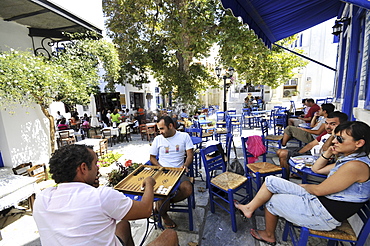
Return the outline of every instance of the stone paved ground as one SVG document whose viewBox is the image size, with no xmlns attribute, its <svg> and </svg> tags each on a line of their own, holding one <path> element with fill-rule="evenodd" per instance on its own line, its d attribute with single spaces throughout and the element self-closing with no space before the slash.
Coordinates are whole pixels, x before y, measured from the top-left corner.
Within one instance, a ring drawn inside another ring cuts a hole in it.
<svg viewBox="0 0 370 246">
<path fill-rule="evenodd" d="M 230 217 L 226 212 L 216 207 L 216 213 L 211 213 L 208 204 L 208 192 L 204 192 L 198 191 L 198 187 L 202 187 L 205 191 L 205 182 L 196 177 L 195 184 L 196 207 L 193 211 L 194 219 L 194 231 L 188 231 L 188 219 L 186 214 L 182 213 L 172 213 L 171 216 L 178 225 L 176 229 L 178 234 L 181 246 L 190 246 L 199 245 L 210 246 L 227 245 L 231 246 L 252 245 L 265 245 L 254 240 L 249 233 L 251 228 L 255 228 L 262 229 L 264 221 L 263 215 L 263 211 L 258 210 L 252 218 L 244 222 L 240 216 L 237 217 L 237 223 L 238 229 L 237 233 L 232 232 Z M 33 219 L 29 210 L 20 214 L 8 217 L 6 221 L 0 218 L 0 226 L 7 224 L 1 231 L 2 239 L 0 242 L 0 246 L 13 246 L 18 245 L 37 246 L 41 245 L 39 238 L 38 231 Z M 148 141 L 142 141 L 138 135 L 134 134 L 133 141 L 126 143 L 120 143 L 113 146 L 110 150 L 124 154 L 123 159 L 129 159 L 139 163 L 145 163 L 149 157 L 148 151 L 150 147 Z M 156 237 L 161 231 L 154 228 L 153 224 L 148 224 L 146 219 L 131 222 L 133 236 L 136 245 L 140 245 L 145 234 L 148 230 L 148 236 L 143 245 L 145 245 Z M 291 242 L 281 242 L 282 228 L 282 223 L 280 223 L 277 231 L 278 245 L 291 245 Z M 235 136 L 235 144 L 237 148 L 238 156 L 242 163 L 242 154 L 240 137 Z M 261 135 L 260 131 L 245 129 L 242 136 Z M 324 245 L 325 243 L 320 240 L 312 240 L 309 245 Z M 101 170 L 103 174 L 103 178 L 109 170 Z M 274 155 L 270 155 L 268 161 L 272 162 Z"/>
</svg>

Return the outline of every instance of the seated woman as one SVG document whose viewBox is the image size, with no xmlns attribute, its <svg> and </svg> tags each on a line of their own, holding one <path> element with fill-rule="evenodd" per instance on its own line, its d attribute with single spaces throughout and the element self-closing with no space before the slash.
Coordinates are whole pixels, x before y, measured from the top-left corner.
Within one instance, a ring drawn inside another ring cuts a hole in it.
<svg viewBox="0 0 370 246">
<path fill-rule="evenodd" d="M 66 119 L 64 118 L 62 118 L 60 122 L 57 127 L 58 127 L 58 130 L 68 130 L 69 128 L 69 127 L 66 123 Z"/>
<path fill-rule="evenodd" d="M 370 152 L 370 128 L 367 124 L 357 121 L 350 121 L 341 124 L 335 128 L 335 138 L 331 147 L 321 155 L 312 168 L 314 172 L 328 175 L 328 178 L 319 184 L 304 184 L 298 185 L 283 179 L 273 176 L 268 176 L 261 188 L 251 202 L 245 205 L 235 203 L 235 206 L 242 211 L 247 218 L 250 218 L 255 210 L 266 203 L 265 218 L 265 230 L 251 230 L 252 236 L 257 240 L 262 241 L 270 245 L 276 245 L 276 238 L 274 233 L 278 222 L 278 215 L 295 224 L 316 230 L 328 231 L 332 230 L 341 225 L 341 222 L 353 215 L 370 199 L 370 160 L 368 156 Z M 335 164 L 328 164 L 328 161 L 332 155 L 340 155 Z"/>
</svg>

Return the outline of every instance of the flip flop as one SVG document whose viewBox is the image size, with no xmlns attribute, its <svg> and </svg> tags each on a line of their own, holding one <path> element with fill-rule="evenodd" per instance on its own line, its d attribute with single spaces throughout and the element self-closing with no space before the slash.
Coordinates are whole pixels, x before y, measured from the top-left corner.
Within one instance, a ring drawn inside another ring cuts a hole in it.
<svg viewBox="0 0 370 246">
<path fill-rule="evenodd" d="M 255 240 L 265 243 L 269 245 L 275 246 L 276 244 L 276 242 L 269 242 L 263 239 L 262 238 L 259 234 L 257 230 L 253 229 L 252 228 L 250 233 Z M 252 234 L 252 231 L 256 232 L 255 233 L 258 237 L 258 238 Z"/>
<path fill-rule="evenodd" d="M 164 219 L 163 221 L 163 225 L 165 228 L 166 229 L 173 229 L 177 227 L 176 223 L 171 219 L 170 219 L 172 223 L 168 224 L 169 223 L 165 223 Z"/>
</svg>

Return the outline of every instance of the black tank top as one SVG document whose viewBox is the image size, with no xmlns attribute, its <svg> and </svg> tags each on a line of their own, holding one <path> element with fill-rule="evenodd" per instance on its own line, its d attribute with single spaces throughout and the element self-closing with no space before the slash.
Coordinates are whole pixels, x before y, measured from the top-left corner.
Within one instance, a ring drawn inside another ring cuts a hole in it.
<svg viewBox="0 0 370 246">
<path fill-rule="evenodd" d="M 357 203 L 341 201 L 338 201 L 326 198 L 325 196 L 318 196 L 319 201 L 320 201 L 327 210 L 337 221 L 342 222 L 356 213 L 365 203 Z"/>
</svg>

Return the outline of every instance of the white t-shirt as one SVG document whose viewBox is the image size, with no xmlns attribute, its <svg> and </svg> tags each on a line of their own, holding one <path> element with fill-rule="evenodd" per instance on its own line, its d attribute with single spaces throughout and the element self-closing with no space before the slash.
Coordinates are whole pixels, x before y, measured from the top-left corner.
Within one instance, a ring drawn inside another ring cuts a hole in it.
<svg viewBox="0 0 370 246">
<path fill-rule="evenodd" d="M 122 219 L 128 212 L 131 208 L 133 203 L 131 199 L 125 196 L 121 193 L 109 187 L 103 187 L 95 188 L 87 184 L 80 182 L 61 183 L 56 187 L 48 188 L 38 194 L 34 204 L 33 216 L 36 222 L 40 235 L 41 242 L 43 246 L 53 245 L 59 245 L 63 246 L 68 245 L 94 245 L 98 246 L 103 245 L 121 245 L 118 239 L 115 235 L 116 221 Z"/>
<path fill-rule="evenodd" d="M 316 156 L 314 155 L 318 156 L 321 152 L 321 149 L 324 144 L 331 135 L 332 134 L 326 134 L 322 136 L 320 141 L 319 144 L 314 146 L 310 151 L 311 151 L 311 155 Z"/>
<path fill-rule="evenodd" d="M 192 141 L 190 137 L 187 133 L 181 132 L 176 131 L 175 135 L 171 137 L 166 138 L 161 135 L 157 136 L 153 141 L 152 145 L 150 149 L 150 155 L 156 156 L 159 152 L 159 158 L 158 162 L 165 167 L 181 167 L 184 163 L 184 161 L 186 150 L 193 149 L 193 145 Z"/>
</svg>

